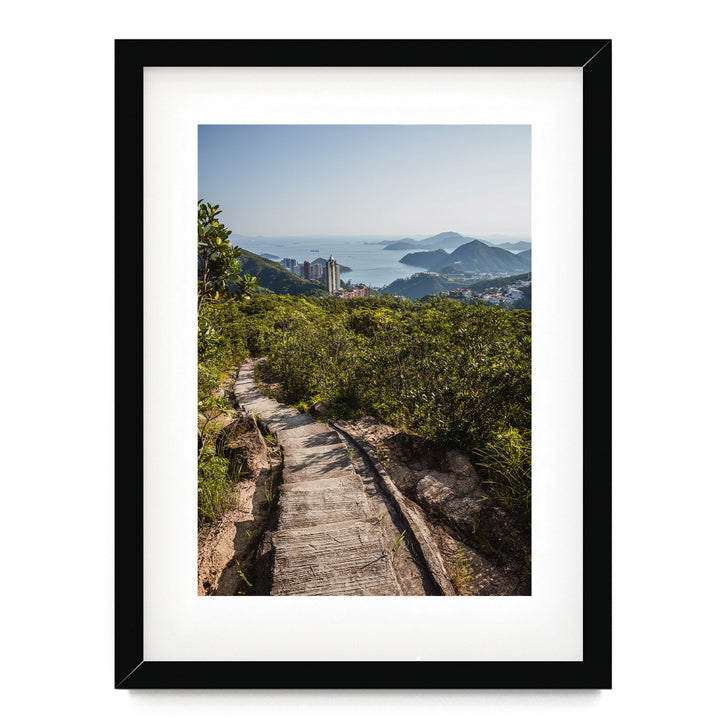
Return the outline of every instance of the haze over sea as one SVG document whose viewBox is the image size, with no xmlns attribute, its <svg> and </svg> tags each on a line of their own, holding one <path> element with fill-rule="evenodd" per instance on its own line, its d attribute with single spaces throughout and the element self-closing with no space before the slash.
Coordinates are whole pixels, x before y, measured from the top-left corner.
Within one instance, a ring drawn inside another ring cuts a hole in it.
<svg viewBox="0 0 720 720">
<path fill-rule="evenodd" d="M 266 253 L 276 255 L 280 258 L 296 258 L 301 264 L 305 259 L 311 262 L 318 257 L 329 258 L 331 254 L 339 264 L 352 268 L 352 272 L 342 274 L 341 279 L 346 282 L 362 283 L 375 288 L 383 287 L 397 279 L 408 277 L 423 269 L 402 264 L 398 261 L 410 250 L 385 250 L 383 245 L 376 244 L 383 240 L 401 240 L 402 236 L 321 236 L 249 238 L 232 235 L 231 240 L 238 246 L 259 255 Z"/>
</svg>

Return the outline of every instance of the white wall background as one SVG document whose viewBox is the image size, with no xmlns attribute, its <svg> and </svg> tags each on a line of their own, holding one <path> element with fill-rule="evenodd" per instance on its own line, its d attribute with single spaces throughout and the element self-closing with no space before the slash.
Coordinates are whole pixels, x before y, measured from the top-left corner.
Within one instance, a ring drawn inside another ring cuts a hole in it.
<svg viewBox="0 0 720 720">
<path fill-rule="evenodd" d="M 480 714 L 487 718 L 606 718 L 626 715 L 707 717 L 717 705 L 717 539 L 718 471 L 714 456 L 718 401 L 716 313 L 718 158 L 717 64 L 710 4 L 695 0 L 676 5 L 641 2 L 578 3 L 556 0 L 495 3 L 402 1 L 329 2 L 153 2 L 95 3 L 73 0 L 64 3 L 28 2 L 4 6 L 0 48 L 2 75 L 2 231 L 4 348 L 2 355 L 2 545 L 4 552 L 2 632 L 2 706 L 10 718 L 66 714 L 75 718 L 194 718 L 208 715 L 335 718 L 386 717 L 398 718 Z M 614 42 L 614 595 L 614 690 L 597 692 L 197 692 L 125 692 L 112 689 L 113 225 L 113 38 L 302 38 L 306 37 L 449 38 L 612 38 Z"/>
</svg>

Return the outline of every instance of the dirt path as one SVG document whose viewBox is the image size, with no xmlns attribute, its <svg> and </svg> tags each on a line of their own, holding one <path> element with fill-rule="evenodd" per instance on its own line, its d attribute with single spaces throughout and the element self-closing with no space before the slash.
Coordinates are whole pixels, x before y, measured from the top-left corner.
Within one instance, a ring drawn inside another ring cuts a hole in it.
<svg viewBox="0 0 720 720">
<path fill-rule="evenodd" d="M 370 464 L 331 427 L 263 395 L 255 384 L 253 362 L 240 367 L 234 387 L 236 402 L 276 436 L 283 453 L 283 468 L 276 514 L 272 527 L 262 538 L 256 566 L 256 593 L 274 595 L 404 595 L 455 594 L 444 572 L 437 548 L 422 546 L 427 542 L 380 490 Z M 437 557 L 439 565 L 430 567 L 423 561 L 430 553 Z"/>
</svg>

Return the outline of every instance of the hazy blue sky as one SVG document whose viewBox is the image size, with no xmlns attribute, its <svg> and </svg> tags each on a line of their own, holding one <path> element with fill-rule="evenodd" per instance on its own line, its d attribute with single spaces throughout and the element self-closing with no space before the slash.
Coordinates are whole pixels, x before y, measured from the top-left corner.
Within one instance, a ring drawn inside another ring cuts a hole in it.
<svg viewBox="0 0 720 720">
<path fill-rule="evenodd" d="M 207 125 L 199 127 L 199 199 L 222 206 L 224 223 L 237 235 L 430 235 L 449 230 L 472 236 L 496 233 L 516 235 L 530 235 L 530 125 Z"/>
</svg>

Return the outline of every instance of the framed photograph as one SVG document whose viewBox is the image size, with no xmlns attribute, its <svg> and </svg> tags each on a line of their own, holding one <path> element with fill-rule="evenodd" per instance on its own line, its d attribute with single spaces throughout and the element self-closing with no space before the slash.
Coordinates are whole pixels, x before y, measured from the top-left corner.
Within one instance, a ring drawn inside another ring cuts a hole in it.
<svg viewBox="0 0 720 720">
<path fill-rule="evenodd" d="M 607 40 L 418 40 L 188 41 L 117 40 L 116 45 L 116 592 L 116 688 L 611 688 L 611 42 Z"/>
</svg>

